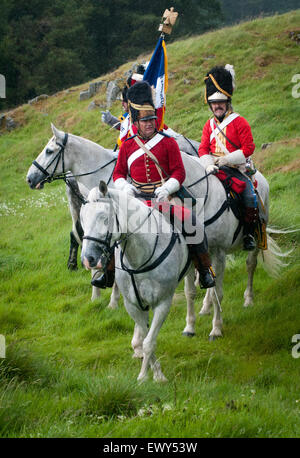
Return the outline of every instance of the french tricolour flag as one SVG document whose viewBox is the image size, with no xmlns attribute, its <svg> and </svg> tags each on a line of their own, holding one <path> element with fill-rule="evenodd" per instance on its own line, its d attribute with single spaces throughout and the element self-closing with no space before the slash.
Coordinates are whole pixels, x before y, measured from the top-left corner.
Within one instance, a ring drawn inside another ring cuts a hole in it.
<svg viewBox="0 0 300 458">
<path fill-rule="evenodd" d="M 167 59 L 167 55 L 165 43 L 164 39 L 160 37 L 150 61 L 144 74 L 143 79 L 147 81 L 150 85 L 155 88 L 155 98 L 154 103 L 157 111 L 158 123 L 158 130 L 163 129 L 164 123 L 164 115 L 166 104 L 166 95 L 168 84 Z"/>
</svg>

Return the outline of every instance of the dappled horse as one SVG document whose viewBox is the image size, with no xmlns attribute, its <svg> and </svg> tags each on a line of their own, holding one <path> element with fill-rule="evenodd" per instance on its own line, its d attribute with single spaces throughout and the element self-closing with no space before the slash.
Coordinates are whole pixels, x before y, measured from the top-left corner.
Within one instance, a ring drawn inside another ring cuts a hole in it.
<svg viewBox="0 0 300 458">
<path fill-rule="evenodd" d="M 111 249 L 115 247 L 116 281 L 124 299 L 125 308 L 135 323 L 132 345 L 134 352 L 134 356 L 143 358 L 138 380 L 142 381 L 146 378 L 149 365 L 152 367 L 154 380 L 159 381 L 165 381 L 159 362 L 155 355 L 156 342 L 159 331 L 169 312 L 174 294 L 179 282 L 183 276 L 187 274 L 191 287 L 193 287 L 194 274 L 188 252 L 187 246 L 181 234 L 173 229 L 162 214 L 154 207 L 150 208 L 137 198 L 124 196 L 121 191 L 114 189 L 107 189 L 106 183 L 100 182 L 100 191 L 97 187 L 90 191 L 87 203 L 81 207 L 81 221 L 84 233 L 81 255 L 82 261 L 87 268 L 101 268 L 109 261 Z M 152 323 L 148 325 L 150 308 L 153 312 Z"/>
</svg>

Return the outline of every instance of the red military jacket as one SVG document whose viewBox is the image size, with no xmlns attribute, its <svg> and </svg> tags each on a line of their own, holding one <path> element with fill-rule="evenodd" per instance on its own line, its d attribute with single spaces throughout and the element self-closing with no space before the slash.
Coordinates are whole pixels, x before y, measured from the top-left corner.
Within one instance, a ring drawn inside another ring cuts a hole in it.
<svg viewBox="0 0 300 458">
<path fill-rule="evenodd" d="M 215 118 L 208 120 L 204 126 L 202 134 L 201 143 L 199 147 L 198 153 L 200 157 L 206 154 L 212 153 L 217 156 L 225 154 L 213 135 L 212 122 L 214 126 L 216 135 L 218 135 L 218 138 L 230 153 L 238 149 L 242 150 L 245 157 L 251 156 L 254 151 L 255 147 L 250 126 L 246 119 L 236 113 L 229 113 L 224 119 L 222 123 L 221 123 Z M 234 144 L 233 146 L 216 128 L 217 123 L 228 139 Z M 226 126 L 226 120 L 231 115 L 232 117 L 237 116 Z"/>
<path fill-rule="evenodd" d="M 129 174 L 133 180 L 139 183 L 156 183 L 162 180 L 154 162 L 139 146 L 136 142 L 133 136 L 124 141 L 120 149 L 116 166 L 113 173 L 113 180 L 115 181 L 120 178 L 126 178 Z M 157 132 L 155 136 L 151 139 L 152 143 L 157 143 L 149 149 L 154 155 L 162 168 L 162 176 L 167 179 L 171 177 L 177 179 L 181 185 L 185 178 L 185 171 L 179 148 L 175 140 L 161 132 Z M 142 142 L 149 148 L 149 143 L 139 137 Z"/>
</svg>

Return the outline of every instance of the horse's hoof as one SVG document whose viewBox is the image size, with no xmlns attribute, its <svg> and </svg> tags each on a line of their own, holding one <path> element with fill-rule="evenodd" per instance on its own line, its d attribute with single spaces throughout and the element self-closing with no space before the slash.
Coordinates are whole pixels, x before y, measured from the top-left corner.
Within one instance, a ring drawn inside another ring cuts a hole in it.
<svg viewBox="0 0 300 458">
<path fill-rule="evenodd" d="M 73 264 L 68 264 L 67 266 L 69 270 L 74 271 L 78 270 L 78 269 L 77 265 Z"/>
<path fill-rule="evenodd" d="M 210 343 L 211 342 L 216 340 L 222 337 L 223 336 L 210 335 L 209 338 Z"/>
<path fill-rule="evenodd" d="M 143 353 L 142 351 L 140 352 L 134 352 L 132 356 L 132 358 L 137 359 L 143 359 Z"/>
<path fill-rule="evenodd" d="M 195 333 L 189 332 L 182 332 L 182 335 L 186 337 L 194 337 L 195 335 Z"/>
<path fill-rule="evenodd" d="M 153 380 L 158 383 L 167 383 L 168 381 L 168 379 L 162 374 L 158 374 L 160 375 L 155 375 L 153 376 Z"/>
<path fill-rule="evenodd" d="M 199 313 L 200 316 L 210 315 L 211 314 L 210 310 L 201 310 Z"/>
</svg>

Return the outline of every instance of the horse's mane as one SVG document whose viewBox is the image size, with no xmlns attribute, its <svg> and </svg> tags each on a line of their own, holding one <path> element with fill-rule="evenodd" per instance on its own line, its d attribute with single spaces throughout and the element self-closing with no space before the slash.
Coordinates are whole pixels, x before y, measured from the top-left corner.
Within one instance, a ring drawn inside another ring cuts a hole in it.
<svg viewBox="0 0 300 458">
<path fill-rule="evenodd" d="M 69 135 L 76 140 L 77 140 L 80 142 L 84 141 L 85 143 L 89 144 L 95 148 L 108 151 L 108 152 L 113 153 L 113 150 L 109 148 L 106 148 L 99 144 L 91 140 L 84 137 L 73 134 L 70 133 Z"/>
<path fill-rule="evenodd" d="M 158 209 L 152 207 L 148 207 L 142 200 L 131 196 L 125 196 L 129 199 L 124 198 L 124 192 L 109 187 L 105 196 L 100 192 L 99 187 L 94 187 L 89 193 L 88 198 L 88 202 L 100 202 L 104 204 L 112 202 L 122 228 L 122 214 L 126 219 L 126 215 L 131 222 L 133 216 L 137 216 L 138 227 L 142 227 L 146 223 L 147 219 L 152 217 L 156 219 L 155 228 L 158 223 L 160 228 L 165 228 L 170 225 L 165 217 L 160 213 Z M 126 207 L 130 200 L 134 207 Z"/>
</svg>

